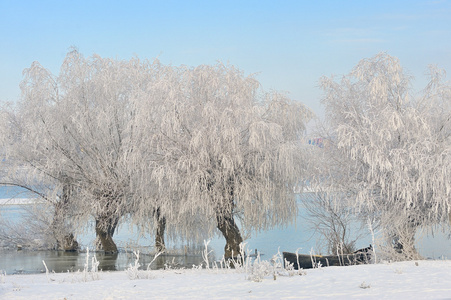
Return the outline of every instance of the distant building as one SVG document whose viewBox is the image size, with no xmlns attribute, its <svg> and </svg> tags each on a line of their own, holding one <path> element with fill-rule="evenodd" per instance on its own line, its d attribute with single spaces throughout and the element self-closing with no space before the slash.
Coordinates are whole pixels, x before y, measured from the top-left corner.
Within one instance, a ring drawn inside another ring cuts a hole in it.
<svg viewBox="0 0 451 300">
<path fill-rule="evenodd" d="M 329 144 L 329 140 L 321 137 L 317 137 L 319 138 L 307 138 L 306 141 L 309 145 L 318 146 L 316 147 L 323 148 L 327 148 L 327 147 Z"/>
</svg>

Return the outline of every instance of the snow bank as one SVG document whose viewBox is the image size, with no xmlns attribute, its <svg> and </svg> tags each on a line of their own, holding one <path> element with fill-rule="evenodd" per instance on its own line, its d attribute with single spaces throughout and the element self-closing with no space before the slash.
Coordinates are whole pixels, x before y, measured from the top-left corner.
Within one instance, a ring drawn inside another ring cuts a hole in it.
<svg viewBox="0 0 451 300">
<path fill-rule="evenodd" d="M 305 270 L 305 275 L 286 276 L 266 277 L 261 283 L 247 280 L 248 274 L 238 273 L 234 270 L 173 270 L 165 270 L 147 271 L 147 279 L 130 280 L 126 272 L 99 272 L 99 280 L 83 281 L 82 273 L 70 273 L 23 275 L 4 275 L 0 277 L 0 298 L 5 299 L 197 299 L 282 299 L 286 298 L 297 299 L 317 299 L 327 297 L 338 299 L 354 298 L 359 299 L 441 299 L 451 297 L 451 261 L 410 261 L 389 264 L 363 265 L 344 267 L 333 267 Z"/>
</svg>

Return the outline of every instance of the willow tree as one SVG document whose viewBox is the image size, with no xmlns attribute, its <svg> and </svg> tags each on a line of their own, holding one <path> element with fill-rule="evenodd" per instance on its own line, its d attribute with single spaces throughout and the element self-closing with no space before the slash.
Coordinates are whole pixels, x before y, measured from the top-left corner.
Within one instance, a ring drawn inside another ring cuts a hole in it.
<svg viewBox="0 0 451 300">
<path fill-rule="evenodd" d="M 90 217 L 94 217 L 96 233 L 106 251 L 113 252 L 118 251 L 112 237 L 123 216 L 147 230 L 155 230 L 157 247 L 164 248 L 164 234 L 174 237 L 195 238 L 216 228 L 226 237 L 226 256 L 237 255 L 242 238 L 234 217 L 239 216 L 243 226 L 259 230 L 290 221 L 296 214 L 297 208 L 292 189 L 302 180 L 305 159 L 301 144 L 305 124 L 311 115 L 303 105 L 276 93 L 259 93 L 259 83 L 233 67 L 221 65 L 192 68 L 165 66 L 156 61 L 152 63 L 135 58 L 125 62 L 96 56 L 85 58 L 77 51 L 71 51 L 67 55 L 57 77 L 36 62 L 24 72 L 25 78 L 21 85 L 23 94 L 15 113 L 20 123 L 9 148 L 10 155 L 33 170 L 40 180 L 46 179 L 54 193 L 57 209 L 70 218 L 76 228 L 83 227 Z"/>
<path fill-rule="evenodd" d="M 329 149 L 325 152 L 330 158 L 331 166 L 324 182 L 332 183 L 333 190 L 345 193 L 351 198 L 355 207 L 372 215 L 378 219 L 384 231 L 397 250 L 410 257 L 415 257 L 414 240 L 416 228 L 421 225 L 435 224 L 446 217 L 450 210 L 450 195 L 449 174 L 450 170 L 449 109 L 441 114 L 441 119 L 435 119 L 431 112 L 434 106 L 424 100 L 433 97 L 426 95 L 415 99 L 409 96 L 410 78 L 405 75 L 397 59 L 383 53 L 372 58 L 360 61 L 354 69 L 339 82 L 335 82 L 333 78 L 322 78 L 322 86 L 325 92 L 326 119 L 332 129 Z M 444 100 L 430 87 L 428 93 Z M 448 94 L 445 102 L 450 99 Z"/>
<path fill-rule="evenodd" d="M 210 232 L 217 228 L 226 240 L 225 257 L 231 257 L 238 254 L 240 244 L 243 240 L 235 218 L 239 217 L 241 225 L 248 229 L 260 230 L 290 221 L 296 216 L 297 208 L 293 190 L 301 181 L 304 175 L 305 158 L 301 143 L 306 124 L 311 114 L 301 103 L 292 101 L 283 95 L 276 93 L 259 93 L 259 84 L 254 78 L 245 76 L 235 67 L 218 64 L 213 66 L 203 65 L 193 68 L 183 67 L 166 69 L 160 77 L 156 79 L 148 90 L 148 100 L 139 104 L 139 119 L 146 120 L 140 128 L 149 134 L 142 134 L 145 147 L 152 149 L 150 158 L 142 161 L 152 161 L 151 180 L 157 184 L 160 214 L 164 216 L 168 227 L 174 226 L 179 234 L 189 235 L 200 230 L 200 226 Z"/>
<path fill-rule="evenodd" d="M 133 113 L 129 101 L 130 94 L 137 79 L 137 71 L 139 63 L 135 60 L 123 61 L 102 58 L 95 56 L 87 59 L 75 50 L 67 54 L 58 76 L 52 74 L 36 62 L 24 72 L 25 77 L 21 85 L 22 97 L 15 113 L 20 120 L 20 130 L 16 130 L 15 137 L 20 139 L 12 143 L 9 151 L 11 160 L 15 160 L 25 165 L 37 175 L 41 181 L 45 175 L 52 187 L 56 213 L 60 210 L 65 219 L 71 219 L 74 226 L 79 229 L 87 225 L 89 217 L 94 217 L 96 234 L 106 252 L 116 252 L 117 248 L 112 238 L 121 218 L 130 212 L 130 175 L 127 154 L 133 149 L 130 126 Z"/>
<path fill-rule="evenodd" d="M 40 143 L 40 139 L 35 137 L 34 130 L 37 128 L 32 125 L 37 120 L 30 116 L 30 110 L 35 109 L 35 113 L 42 108 L 41 105 L 27 107 L 22 99 L 15 105 L 5 105 L 1 107 L 2 120 L 0 127 L 0 137 L 5 158 L 2 162 L 2 168 L 5 172 L 1 180 L 2 184 L 14 185 L 29 191 L 36 197 L 46 200 L 53 212 L 53 221 L 47 224 L 58 249 L 75 250 L 77 245 L 73 235 L 73 229 L 69 219 L 70 214 L 67 210 L 68 206 L 66 201 L 68 194 L 64 195 L 64 186 L 67 186 L 60 170 L 58 171 L 48 169 L 48 150 Z M 36 93 L 44 93 L 54 88 L 54 78 L 44 69 L 33 68 L 40 80 L 36 80 L 33 85 Z"/>
</svg>

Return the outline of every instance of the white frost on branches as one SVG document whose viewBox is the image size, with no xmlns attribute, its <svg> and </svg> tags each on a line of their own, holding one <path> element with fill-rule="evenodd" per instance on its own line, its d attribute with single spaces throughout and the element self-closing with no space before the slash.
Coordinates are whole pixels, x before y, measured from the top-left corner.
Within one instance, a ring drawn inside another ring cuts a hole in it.
<svg viewBox="0 0 451 300">
<path fill-rule="evenodd" d="M 390 236 L 405 239 L 400 244 L 413 246 L 413 237 L 416 226 L 436 224 L 446 220 L 451 210 L 450 201 L 451 192 L 450 185 L 450 103 L 451 99 L 450 86 L 442 81 L 441 72 L 431 68 L 431 82 L 424 91 L 424 95 L 416 98 L 409 96 L 410 78 L 405 75 L 397 59 L 382 52 L 371 59 L 363 60 L 347 75 L 338 83 L 332 78 L 323 78 L 321 82 L 325 93 L 324 103 L 326 107 L 327 121 L 331 129 L 330 148 L 326 152 L 333 157 L 329 171 L 333 174 L 328 182 L 334 182 L 334 188 L 346 192 L 353 199 L 355 207 L 376 215 Z"/>
<path fill-rule="evenodd" d="M 30 185 L 32 181 L 45 185 L 46 189 L 39 188 L 43 197 L 55 205 L 55 218 L 59 213 L 59 223 L 67 223 L 72 231 L 81 230 L 92 217 L 96 222 L 96 232 L 104 247 L 115 251 L 112 235 L 125 217 L 148 232 L 177 237 L 203 239 L 217 227 L 228 234 L 237 228 L 233 216 L 239 216 L 244 227 L 260 229 L 290 221 L 296 214 L 296 204 L 292 190 L 303 180 L 306 159 L 301 143 L 306 124 L 312 116 L 307 108 L 279 93 L 265 93 L 260 90 L 258 82 L 251 76 L 247 77 L 235 67 L 219 63 L 213 66 L 181 67 L 166 66 L 157 61 L 142 61 L 137 58 L 123 61 L 95 56 L 86 58 L 74 49 L 67 54 L 58 76 L 52 74 L 36 62 L 24 71 L 21 100 L 16 107 L 1 110 L 8 118 L 2 121 L 2 141 L 12 172 L 16 175 L 19 166 L 27 168 L 27 178 L 21 177 L 25 185 Z"/>
</svg>

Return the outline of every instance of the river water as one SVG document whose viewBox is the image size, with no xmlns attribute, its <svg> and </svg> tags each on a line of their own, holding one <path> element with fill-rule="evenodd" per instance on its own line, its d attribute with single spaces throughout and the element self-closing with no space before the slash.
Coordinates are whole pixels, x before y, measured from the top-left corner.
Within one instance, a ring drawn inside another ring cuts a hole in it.
<svg viewBox="0 0 451 300">
<path fill-rule="evenodd" d="M 45 272 L 44 260 L 49 270 L 59 272 L 83 270 L 87 256 L 86 249 L 94 249 L 95 235 L 92 230 L 76 237 L 83 250 L 79 252 L 45 251 L 32 251 L 25 247 L 18 251 L 16 245 L 9 246 L 9 250 L 0 250 L 0 269 L 8 274 L 23 273 L 34 273 Z M 258 233 L 252 232 L 245 241 L 245 249 L 247 254 L 255 254 L 256 250 L 264 259 L 269 259 L 280 250 L 294 252 L 299 248 L 308 253 L 315 245 L 314 232 L 304 227 L 305 223 L 299 216 L 297 223 L 279 227 Z M 135 261 L 136 257 L 132 250 L 141 249 L 139 263 L 146 268 L 154 256 L 142 254 L 151 252 L 154 241 L 151 237 L 140 237 L 136 230 L 132 230 L 129 226 L 125 225 L 119 227 L 113 238 L 121 251 L 116 255 L 109 255 L 99 252 L 95 253 L 96 258 L 99 262 L 99 269 L 106 270 L 123 270 Z M 156 269 L 165 267 L 180 267 L 191 268 L 203 263 L 202 253 L 205 249 L 205 242 L 208 246 L 209 257 L 212 261 L 220 259 L 224 252 L 225 238 L 215 236 L 200 244 L 190 244 L 174 241 L 167 241 L 168 253 L 159 257 L 152 263 L 151 268 Z M 0 205 L 1 217 L 19 224 L 26 214 L 28 205 Z M 92 250 L 88 259 L 90 265 L 93 254 Z"/>
<path fill-rule="evenodd" d="M 14 248 L 9 250 L 0 250 L 0 271 L 10 274 L 23 273 L 34 273 L 45 272 L 44 261 L 49 271 L 60 272 L 83 270 L 88 260 L 90 269 L 92 262 L 93 254 L 99 263 L 99 269 L 106 271 L 123 270 L 135 262 L 135 256 L 132 250 L 141 249 L 139 264 L 145 269 L 155 256 L 146 253 L 146 249 L 151 249 L 154 241 L 150 238 L 140 237 L 136 231 L 127 226 L 121 226 L 115 234 L 114 239 L 121 251 L 115 255 L 108 255 L 99 252 L 86 254 L 86 248 L 93 248 L 95 237 L 94 232 L 89 232 L 77 237 L 83 251 L 75 252 L 18 250 Z M 245 248 L 249 254 L 256 251 L 261 254 L 263 259 L 269 259 L 279 251 L 295 252 L 299 248 L 301 253 L 308 253 L 318 247 L 317 242 L 318 237 L 311 228 L 301 209 L 295 223 L 261 232 L 251 232 L 247 238 Z M 187 245 L 182 242 L 169 242 L 168 246 L 171 250 L 167 254 L 159 256 L 150 266 L 153 270 L 165 267 L 183 267 L 187 268 L 204 263 L 201 253 L 205 248 L 204 244 L 194 245 Z M 424 257 L 434 258 L 451 257 L 451 242 L 446 234 L 438 232 L 434 237 L 428 236 L 423 237 L 417 248 Z M 18 205 L 13 202 L 9 204 L 0 206 L 1 217 L 9 219 L 19 223 L 26 211 L 27 204 Z M 212 251 L 209 256 L 211 260 L 216 260 L 221 258 L 224 252 L 225 239 L 221 237 L 211 237 L 208 246 L 208 251 Z M 0 188 L 0 199 L 17 196 L 17 190 Z M 357 242 L 356 247 L 360 248 L 367 247 L 371 242 L 371 238 L 368 232 L 366 236 Z"/>
</svg>

